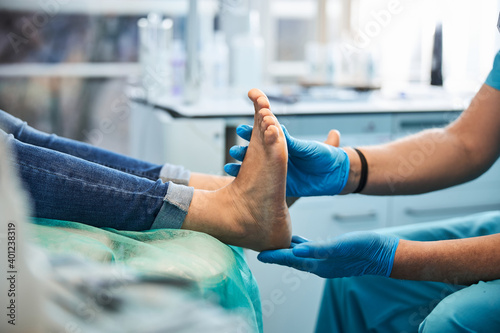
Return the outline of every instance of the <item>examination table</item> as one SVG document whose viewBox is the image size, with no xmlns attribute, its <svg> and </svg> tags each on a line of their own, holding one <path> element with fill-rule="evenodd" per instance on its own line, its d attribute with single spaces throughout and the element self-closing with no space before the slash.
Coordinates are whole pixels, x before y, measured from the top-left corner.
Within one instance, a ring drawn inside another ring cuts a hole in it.
<svg viewBox="0 0 500 333">
<path fill-rule="evenodd" d="M 101 229 L 78 223 L 34 218 L 29 237 L 32 242 L 46 249 L 50 255 L 74 255 L 88 261 L 104 263 L 109 265 L 118 264 L 134 272 L 157 279 L 166 278 L 176 281 L 186 282 L 191 295 L 219 305 L 229 313 L 237 316 L 245 322 L 242 332 L 262 332 L 262 319 L 258 287 L 246 262 L 241 248 L 229 246 L 206 234 L 192 231 L 161 229 L 141 232 L 121 231 L 110 229 Z M 228 331 L 238 331 L 237 326 Z"/>
</svg>

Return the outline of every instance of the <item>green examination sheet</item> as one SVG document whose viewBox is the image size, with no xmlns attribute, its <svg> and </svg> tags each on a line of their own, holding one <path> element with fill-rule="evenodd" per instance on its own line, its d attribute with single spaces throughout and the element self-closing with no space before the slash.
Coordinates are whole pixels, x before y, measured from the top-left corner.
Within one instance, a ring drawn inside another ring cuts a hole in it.
<svg viewBox="0 0 500 333">
<path fill-rule="evenodd" d="M 75 254 L 94 261 L 124 264 L 128 267 L 141 273 L 159 275 L 189 280 L 194 286 L 195 293 L 206 299 L 214 300 L 231 313 L 237 314 L 245 318 L 254 332 L 262 332 L 262 314 L 258 286 L 245 260 L 243 250 L 237 247 L 229 246 L 206 234 L 187 230 L 161 229 L 138 232 L 116 230 L 109 228 L 102 229 L 78 223 L 34 218 L 31 233 L 34 243 L 46 248 L 50 253 Z"/>
</svg>

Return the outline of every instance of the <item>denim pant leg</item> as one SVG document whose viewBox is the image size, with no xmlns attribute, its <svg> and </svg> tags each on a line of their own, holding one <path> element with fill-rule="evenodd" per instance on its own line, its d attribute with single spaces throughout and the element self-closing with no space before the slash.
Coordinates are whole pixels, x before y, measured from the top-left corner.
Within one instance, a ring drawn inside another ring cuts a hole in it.
<svg viewBox="0 0 500 333">
<path fill-rule="evenodd" d="M 5 140 L 13 152 L 12 162 L 18 170 L 22 181 L 33 201 L 33 215 L 37 217 L 79 222 L 98 227 L 108 227 L 124 230 L 146 230 L 152 227 L 173 228 L 180 228 L 186 215 L 193 192 L 192 188 L 171 183 L 164 183 L 160 180 L 155 181 L 133 175 L 57 151 L 24 143 L 0 130 L 0 139 Z"/>
<path fill-rule="evenodd" d="M 27 125 L 27 123 L 1 110 L 0 111 L 0 128 L 20 141 L 34 146 L 38 146 L 57 151 L 67 154 L 118 170 L 155 181 L 161 178 L 164 182 L 172 181 L 178 184 L 188 185 L 190 173 L 185 167 L 169 164 L 159 165 L 136 159 L 119 154 L 85 143 L 65 138 L 60 137 L 54 134 L 48 134 L 37 130 Z"/>
</svg>

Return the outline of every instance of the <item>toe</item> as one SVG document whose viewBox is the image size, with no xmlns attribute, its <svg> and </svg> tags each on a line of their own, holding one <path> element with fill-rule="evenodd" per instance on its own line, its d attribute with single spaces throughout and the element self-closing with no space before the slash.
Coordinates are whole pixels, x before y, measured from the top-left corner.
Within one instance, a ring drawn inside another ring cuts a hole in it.
<svg viewBox="0 0 500 333">
<path fill-rule="evenodd" d="M 262 125 L 261 125 L 263 130 L 266 130 L 269 126 L 274 125 L 276 126 L 276 121 L 274 117 L 270 116 L 265 116 L 262 121 Z"/>
<path fill-rule="evenodd" d="M 263 95 L 263 92 L 255 87 L 248 92 L 248 96 L 252 101 L 256 101 L 259 96 Z"/>
<path fill-rule="evenodd" d="M 267 108 L 263 108 L 259 110 L 259 116 L 263 118 L 264 117 L 269 116 L 273 116 L 272 112 Z"/>
<path fill-rule="evenodd" d="M 249 91 L 248 96 L 252 101 L 254 103 L 254 107 L 256 112 L 263 108 L 269 108 L 270 104 L 268 99 L 264 93 L 260 90 L 254 88 Z"/>
<path fill-rule="evenodd" d="M 267 146 L 275 143 L 278 139 L 279 134 L 278 127 L 274 125 L 271 125 L 265 130 L 264 135 L 264 140 Z"/>
<path fill-rule="evenodd" d="M 259 109 L 268 108 L 270 107 L 270 104 L 268 99 L 267 96 L 263 95 L 257 99 L 257 104 Z"/>
</svg>

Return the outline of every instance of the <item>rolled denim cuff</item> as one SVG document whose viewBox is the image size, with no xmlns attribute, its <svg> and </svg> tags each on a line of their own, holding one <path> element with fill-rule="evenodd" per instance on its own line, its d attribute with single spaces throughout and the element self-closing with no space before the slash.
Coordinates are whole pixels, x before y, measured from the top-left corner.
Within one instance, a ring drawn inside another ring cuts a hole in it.
<svg viewBox="0 0 500 333">
<path fill-rule="evenodd" d="M 194 189 L 195 188 L 176 184 L 170 181 L 168 185 L 167 193 L 164 198 L 163 204 L 150 229 L 160 229 L 164 228 L 173 229 L 179 229 L 181 228 L 188 211 L 194 193 Z"/>
<path fill-rule="evenodd" d="M 184 166 L 174 165 L 166 163 L 163 166 L 160 171 L 159 178 L 164 182 L 168 182 L 170 181 L 176 184 L 187 185 L 189 184 L 190 176 L 190 171 L 183 167 Z"/>
</svg>

